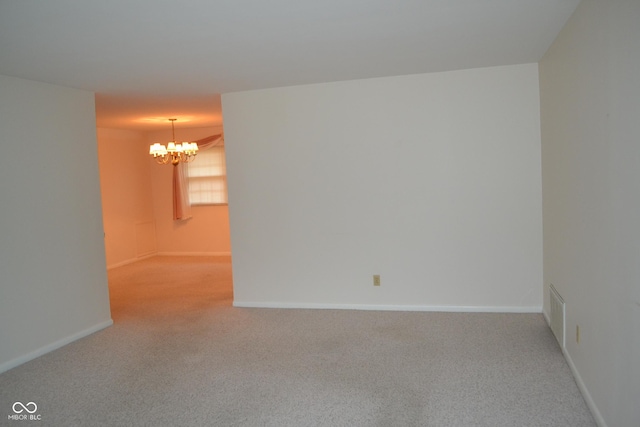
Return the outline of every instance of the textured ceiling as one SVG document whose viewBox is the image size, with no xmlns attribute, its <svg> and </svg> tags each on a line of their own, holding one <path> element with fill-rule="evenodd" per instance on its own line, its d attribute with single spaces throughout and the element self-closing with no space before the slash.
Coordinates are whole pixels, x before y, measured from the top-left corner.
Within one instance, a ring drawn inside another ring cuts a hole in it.
<svg viewBox="0 0 640 427">
<path fill-rule="evenodd" d="M 56 0 L 0 0 L 0 74 L 83 89 L 96 92 L 97 126 L 136 129 L 167 128 L 166 118 L 174 116 L 195 126 L 221 124 L 220 93 L 302 84 L 536 62 L 542 57 L 580 0 L 192 0 L 120 0 L 98 1 Z"/>
</svg>

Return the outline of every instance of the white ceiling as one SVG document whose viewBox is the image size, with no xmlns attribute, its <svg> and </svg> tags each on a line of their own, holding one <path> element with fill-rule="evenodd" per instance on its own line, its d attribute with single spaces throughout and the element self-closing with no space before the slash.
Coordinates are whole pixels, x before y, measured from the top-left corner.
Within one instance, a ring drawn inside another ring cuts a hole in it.
<svg viewBox="0 0 640 427">
<path fill-rule="evenodd" d="M 0 74 L 83 89 L 96 92 L 97 126 L 136 129 L 162 129 L 168 126 L 166 118 L 177 117 L 191 127 L 221 124 L 220 93 L 302 84 L 536 62 L 541 58 L 578 4 L 579 0 L 196 0 L 86 0 L 0 0 Z"/>
</svg>

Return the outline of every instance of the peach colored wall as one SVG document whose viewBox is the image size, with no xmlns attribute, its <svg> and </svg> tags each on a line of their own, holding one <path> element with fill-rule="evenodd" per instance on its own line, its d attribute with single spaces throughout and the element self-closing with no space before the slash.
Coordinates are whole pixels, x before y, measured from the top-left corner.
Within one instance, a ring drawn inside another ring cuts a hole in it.
<svg viewBox="0 0 640 427">
<path fill-rule="evenodd" d="M 153 192 L 153 206 L 157 235 L 157 246 L 159 254 L 170 254 L 193 255 L 197 254 L 220 255 L 229 255 L 231 251 L 228 211 L 228 206 L 192 206 L 192 218 L 185 221 L 173 221 L 172 191 L 172 165 L 157 165 L 149 156 L 147 160 L 150 166 L 150 173 Z M 194 140 L 222 132 L 222 127 L 192 128 L 181 128 L 177 123 L 176 128 L 176 139 L 180 141 Z M 147 144 L 156 142 L 165 143 L 171 139 L 171 131 L 169 125 L 166 131 L 147 132 Z"/>
<path fill-rule="evenodd" d="M 98 128 L 97 133 L 100 179 L 105 237 L 105 246 L 107 266 L 111 268 L 157 252 L 156 243 L 154 213 L 147 141 L 143 132 Z"/>
</svg>

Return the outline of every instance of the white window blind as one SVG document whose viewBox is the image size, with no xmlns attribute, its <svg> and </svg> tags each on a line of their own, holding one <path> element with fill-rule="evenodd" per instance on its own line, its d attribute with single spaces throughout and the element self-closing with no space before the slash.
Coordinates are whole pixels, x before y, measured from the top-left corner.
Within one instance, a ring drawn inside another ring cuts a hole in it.
<svg viewBox="0 0 640 427">
<path fill-rule="evenodd" d="M 187 164 L 187 173 L 189 200 L 191 205 L 208 205 L 227 204 L 226 168 L 225 159 L 224 146 L 216 146 L 198 152 L 196 158 L 191 162 Z"/>
</svg>

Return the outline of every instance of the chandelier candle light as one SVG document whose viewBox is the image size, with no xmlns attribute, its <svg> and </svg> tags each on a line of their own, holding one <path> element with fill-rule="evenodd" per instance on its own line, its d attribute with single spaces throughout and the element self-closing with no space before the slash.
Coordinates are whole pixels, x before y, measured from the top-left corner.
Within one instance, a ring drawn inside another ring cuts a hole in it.
<svg viewBox="0 0 640 427">
<path fill-rule="evenodd" d="M 175 136 L 174 123 L 177 119 L 173 118 L 168 120 L 171 122 L 172 128 L 172 141 L 168 142 L 167 146 L 159 143 L 155 143 L 150 146 L 149 154 L 152 155 L 159 164 L 166 164 L 170 162 L 175 166 L 181 162 L 186 163 L 194 160 L 198 150 L 198 145 L 194 142 L 184 142 L 176 144 Z"/>
</svg>

